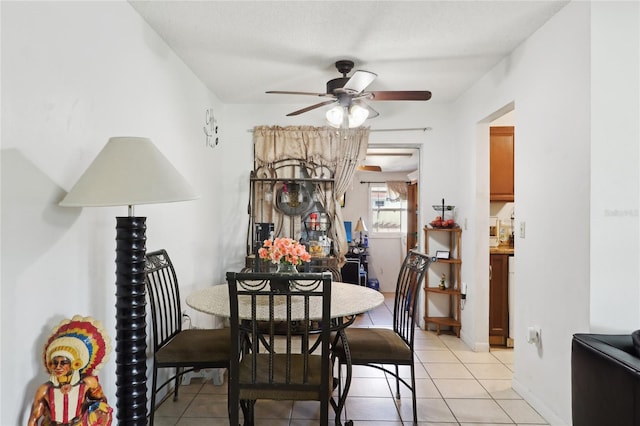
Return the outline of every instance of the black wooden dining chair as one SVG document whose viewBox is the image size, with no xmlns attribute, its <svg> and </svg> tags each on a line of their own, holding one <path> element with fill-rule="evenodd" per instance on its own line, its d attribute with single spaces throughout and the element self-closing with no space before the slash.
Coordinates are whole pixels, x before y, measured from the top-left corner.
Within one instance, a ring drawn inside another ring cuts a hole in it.
<svg viewBox="0 0 640 426">
<path fill-rule="evenodd" d="M 147 253 L 145 269 L 147 291 L 150 304 L 153 332 L 153 365 L 149 424 L 153 426 L 156 395 L 162 388 L 174 381 L 174 402 L 178 397 L 178 392 L 182 376 L 190 371 L 209 368 L 229 368 L 230 358 L 230 332 L 229 328 L 217 329 L 182 329 L 183 317 L 177 276 L 172 263 L 166 251 L 163 249 Z M 163 384 L 157 387 L 158 369 L 175 368 L 175 370 Z"/>
<path fill-rule="evenodd" d="M 327 425 L 333 380 L 330 365 L 330 329 L 331 273 L 272 274 L 227 272 L 231 316 L 232 356 L 230 365 L 229 388 L 230 425 L 239 425 L 240 408 L 243 413 L 245 426 L 254 426 L 254 408 L 256 401 L 261 399 L 280 400 L 320 400 L 320 425 Z M 284 332 L 281 327 L 283 323 L 287 325 Z M 313 323 L 321 325 L 313 328 Z"/>
<path fill-rule="evenodd" d="M 415 387 L 414 346 L 415 321 L 418 291 L 430 261 L 429 257 L 424 254 L 413 251 L 409 251 L 402 264 L 397 281 L 394 303 L 393 328 L 364 328 L 350 327 L 345 330 L 348 351 L 341 339 L 337 339 L 333 349 L 332 357 L 338 360 L 338 373 L 340 378 L 343 365 L 364 365 L 379 369 L 395 377 L 396 381 L 396 398 L 400 399 L 400 381 L 412 392 L 413 422 L 417 426 L 417 415 Z M 400 365 L 410 366 L 411 383 L 400 377 L 399 370 Z M 396 367 L 393 371 L 388 368 L 389 364 Z"/>
</svg>

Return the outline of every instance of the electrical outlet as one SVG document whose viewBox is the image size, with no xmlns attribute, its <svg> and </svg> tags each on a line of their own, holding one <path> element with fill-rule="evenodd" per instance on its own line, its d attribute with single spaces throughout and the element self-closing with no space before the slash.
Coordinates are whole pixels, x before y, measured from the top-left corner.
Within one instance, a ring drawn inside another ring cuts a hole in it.
<svg viewBox="0 0 640 426">
<path fill-rule="evenodd" d="M 520 222 L 520 238 L 523 239 L 525 238 L 526 225 L 525 222 Z"/>
<path fill-rule="evenodd" d="M 463 281 L 461 288 L 461 298 L 462 300 L 466 300 L 467 290 L 467 284 L 464 282 Z"/>
</svg>

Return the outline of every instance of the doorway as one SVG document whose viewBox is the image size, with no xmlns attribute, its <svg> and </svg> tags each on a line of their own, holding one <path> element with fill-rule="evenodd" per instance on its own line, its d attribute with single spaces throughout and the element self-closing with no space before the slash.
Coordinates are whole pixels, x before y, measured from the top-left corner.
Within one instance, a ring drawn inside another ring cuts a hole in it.
<svg viewBox="0 0 640 426">
<path fill-rule="evenodd" d="M 403 226 L 404 234 L 403 238 L 406 251 L 404 254 L 410 250 L 419 248 L 419 187 L 420 165 L 420 150 L 419 146 L 414 146 L 402 145 L 404 146 L 392 145 L 370 144 L 367 151 L 367 159 L 364 164 L 375 163 L 381 167 L 383 174 L 379 174 L 384 178 L 380 180 L 381 183 L 386 180 L 404 181 L 407 185 L 406 194 L 403 194 L 403 198 L 406 198 L 406 221 Z"/>
<path fill-rule="evenodd" d="M 490 346 L 497 347 L 514 347 L 514 293 L 513 288 L 515 276 L 515 246 L 514 242 L 515 196 L 514 186 L 515 164 L 514 152 L 515 148 L 515 111 L 511 110 L 490 122 L 489 154 L 490 160 L 489 179 L 489 214 L 490 224 L 495 226 L 495 236 L 489 236 L 489 296 L 488 319 L 489 324 L 488 337 Z"/>
<path fill-rule="evenodd" d="M 409 248 L 419 247 L 420 236 L 418 230 L 420 222 L 420 208 L 419 181 L 421 157 L 421 144 L 399 144 L 369 143 L 368 152 L 364 165 L 380 167 L 381 171 L 357 171 L 351 189 L 347 191 L 346 205 L 343 210 L 343 218 L 356 222 L 361 216 L 368 229 L 368 262 L 369 270 L 368 277 L 379 281 L 380 291 L 393 293 L 401 264 Z M 402 203 L 397 199 L 398 191 L 394 190 L 390 182 L 406 184 L 406 189 L 402 193 Z M 399 222 L 391 218 L 394 209 L 405 208 L 407 212 Z M 395 195 L 380 199 L 382 193 Z"/>
</svg>

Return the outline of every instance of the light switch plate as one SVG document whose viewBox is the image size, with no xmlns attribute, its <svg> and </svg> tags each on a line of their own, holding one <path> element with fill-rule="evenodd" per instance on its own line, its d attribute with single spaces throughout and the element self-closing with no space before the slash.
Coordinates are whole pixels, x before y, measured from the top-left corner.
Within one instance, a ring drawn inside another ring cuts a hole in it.
<svg viewBox="0 0 640 426">
<path fill-rule="evenodd" d="M 524 239 L 525 237 L 525 231 L 526 229 L 525 222 L 520 222 L 520 238 Z"/>
</svg>

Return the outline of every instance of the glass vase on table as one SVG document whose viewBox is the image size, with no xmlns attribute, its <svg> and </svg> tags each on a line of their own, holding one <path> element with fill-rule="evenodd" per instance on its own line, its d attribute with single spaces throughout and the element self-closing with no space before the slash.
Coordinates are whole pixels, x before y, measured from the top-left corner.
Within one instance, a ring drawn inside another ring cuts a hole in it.
<svg viewBox="0 0 640 426">
<path fill-rule="evenodd" d="M 287 262 L 282 262 L 278 264 L 276 272 L 279 273 L 288 273 L 292 274 L 294 273 L 298 273 L 297 266 L 297 265 Z"/>
</svg>

